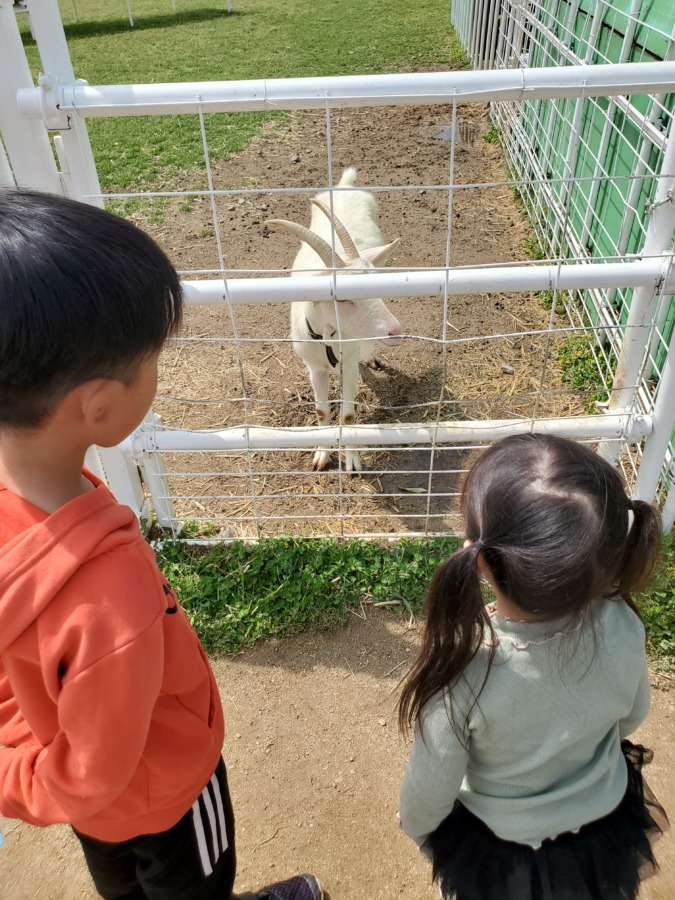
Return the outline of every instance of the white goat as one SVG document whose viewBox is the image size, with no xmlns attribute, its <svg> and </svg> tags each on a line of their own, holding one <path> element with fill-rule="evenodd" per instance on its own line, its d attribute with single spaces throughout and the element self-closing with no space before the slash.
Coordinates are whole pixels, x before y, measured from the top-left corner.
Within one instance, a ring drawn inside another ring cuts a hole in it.
<svg viewBox="0 0 675 900">
<path fill-rule="evenodd" d="M 308 370 L 314 392 L 319 425 L 326 423 L 330 412 L 328 397 L 330 374 L 342 370 L 342 389 L 339 421 L 347 426 L 354 422 L 355 399 L 359 381 L 359 360 L 373 361 L 372 343 L 397 344 L 401 339 L 401 325 L 380 299 L 363 299 L 358 301 L 340 300 L 295 302 L 291 304 L 291 335 L 295 352 L 302 358 Z M 310 200 L 313 205 L 310 228 L 285 220 L 271 219 L 266 223 L 282 227 L 298 236 L 303 243 L 293 263 L 291 276 L 324 275 L 333 267 L 358 273 L 385 265 L 399 242 L 399 238 L 385 245 L 377 221 L 377 205 L 372 195 L 360 189 L 334 192 L 331 213 L 329 192 L 323 192 Z M 358 450 L 345 450 L 346 472 L 361 471 L 362 466 Z M 326 450 L 316 450 L 312 467 L 319 471 L 328 467 L 331 453 Z M 356 170 L 348 167 L 340 178 L 339 187 L 352 187 L 356 180 Z M 335 262 L 333 256 L 333 241 L 335 249 Z"/>
</svg>

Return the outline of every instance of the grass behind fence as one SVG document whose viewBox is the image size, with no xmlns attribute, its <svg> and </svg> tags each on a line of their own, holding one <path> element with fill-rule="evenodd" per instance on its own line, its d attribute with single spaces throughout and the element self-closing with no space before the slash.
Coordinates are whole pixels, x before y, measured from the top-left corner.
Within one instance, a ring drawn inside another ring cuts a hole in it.
<svg viewBox="0 0 675 900">
<path fill-rule="evenodd" d="M 124 0 L 76 0 L 80 22 L 75 22 L 71 0 L 60 0 L 60 7 L 76 76 L 94 84 L 109 84 L 226 80 L 382 73 L 464 65 L 468 62 L 450 28 L 448 0 L 341 0 L 335 3 L 312 0 L 233 0 L 233 11 L 228 15 L 226 2 L 217 0 L 206 7 L 203 0 L 177 0 L 175 13 L 169 0 L 131 0 L 135 27 L 129 27 Z M 197 116 L 193 115 L 89 120 L 88 126 L 102 187 L 132 190 L 199 186 L 204 160 Z M 285 114 L 239 113 L 207 115 L 206 128 L 212 162 L 222 161 L 243 148 L 268 118 Z M 20 18 L 33 75 L 40 71 L 39 57 L 24 18 Z"/>
<path fill-rule="evenodd" d="M 254 544 L 234 543 L 206 547 L 167 542 L 157 555 L 162 569 L 176 590 L 207 650 L 212 653 L 233 652 L 265 638 L 340 624 L 361 604 L 384 603 L 405 615 L 421 614 L 426 588 L 436 567 L 459 545 L 455 537 L 441 539 L 405 540 L 385 544 L 360 540 L 300 539 L 287 538 L 262 540 Z M 648 649 L 666 672 L 675 666 L 675 538 L 667 539 L 662 563 L 653 585 L 637 599 L 647 628 Z"/>
</svg>

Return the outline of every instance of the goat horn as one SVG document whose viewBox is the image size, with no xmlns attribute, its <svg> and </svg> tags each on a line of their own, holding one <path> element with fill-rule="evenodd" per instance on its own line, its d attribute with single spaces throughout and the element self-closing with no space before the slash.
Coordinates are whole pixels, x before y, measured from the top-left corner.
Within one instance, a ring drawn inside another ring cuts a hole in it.
<svg viewBox="0 0 675 900">
<path fill-rule="evenodd" d="M 280 219 L 272 219 L 266 221 L 266 225 L 275 225 L 293 233 L 314 250 L 327 268 L 333 268 L 333 250 L 330 245 L 315 233 L 301 224 L 286 220 Z M 341 268 L 346 266 L 345 262 L 336 252 L 335 257 L 335 268 Z"/>
<path fill-rule="evenodd" d="M 310 202 L 320 209 L 333 224 L 335 231 L 339 238 L 342 244 L 348 259 L 354 261 L 360 259 L 360 254 L 346 228 L 336 215 L 331 213 L 327 205 L 315 198 L 310 198 Z"/>
</svg>

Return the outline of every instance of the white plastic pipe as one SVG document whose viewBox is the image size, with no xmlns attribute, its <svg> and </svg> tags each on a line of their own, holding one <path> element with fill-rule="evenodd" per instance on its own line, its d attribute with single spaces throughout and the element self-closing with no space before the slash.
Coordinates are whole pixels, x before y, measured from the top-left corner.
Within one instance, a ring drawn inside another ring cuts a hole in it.
<svg viewBox="0 0 675 900">
<path fill-rule="evenodd" d="M 610 399 L 610 409 L 615 410 L 626 408 L 631 404 L 647 347 L 651 336 L 650 327 L 654 317 L 657 291 L 645 284 L 634 293 L 630 307 Z M 675 127 L 668 138 L 660 172 L 646 236 L 642 250 L 643 256 L 656 256 L 667 253 L 672 245 L 675 228 L 675 202 L 672 196 L 672 191 L 675 184 Z M 664 284 L 660 293 L 665 296 L 675 291 L 673 284 Z"/>
<path fill-rule="evenodd" d="M 449 294 L 473 294 L 518 291 L 573 290 L 586 288 L 631 287 L 643 286 L 652 291 L 665 277 L 668 270 L 667 260 L 659 258 L 627 263 L 547 265 L 482 268 L 457 268 L 446 270 L 442 268 L 430 271 L 380 271 L 362 275 L 336 275 L 335 284 L 338 298 L 352 300 L 381 297 L 444 295 L 446 288 Z M 333 279 L 328 277 L 299 276 L 295 277 L 280 277 L 227 280 L 227 297 L 222 279 L 182 282 L 187 304 L 213 304 L 236 303 L 283 303 L 308 300 L 331 300 L 333 296 Z M 675 291 L 675 273 L 671 273 L 671 286 Z"/>
<path fill-rule="evenodd" d="M 237 81 L 92 86 L 68 83 L 64 78 L 52 101 L 62 110 L 75 110 L 83 117 L 156 115 L 243 110 L 296 109 L 325 108 L 326 103 L 333 107 L 353 107 L 436 104 L 442 102 L 524 101 L 543 98 L 607 96 L 675 91 L 675 63 L 669 62 L 533 68 L 528 69 L 473 71 Z M 20 91 L 18 100 L 21 111 L 28 118 L 42 118 L 43 112 L 40 88 Z"/>
<path fill-rule="evenodd" d="M 12 188 L 16 186 L 16 183 L 1 135 L 0 137 L 0 187 L 5 188 Z"/>
<path fill-rule="evenodd" d="M 145 431 L 141 429 L 121 444 L 118 448 L 135 456 L 150 452 L 204 452 L 282 449 L 335 448 L 339 446 L 361 447 L 376 446 L 410 446 L 482 441 L 493 441 L 509 435 L 531 431 L 577 438 L 597 438 L 638 441 L 650 434 L 651 422 L 647 417 L 614 414 L 589 416 L 531 419 L 457 421 L 443 422 L 438 425 L 412 424 L 387 427 L 359 425 L 349 426 L 269 428 L 260 426 L 239 427 L 210 431 L 168 430 Z"/>
<path fill-rule="evenodd" d="M 668 534 L 675 523 L 675 488 L 673 485 L 675 481 L 675 467 L 671 463 L 670 472 L 670 489 L 662 509 L 662 524 L 663 532 Z"/>
<path fill-rule="evenodd" d="M 669 442 L 671 441 L 675 419 L 675 331 L 671 338 L 652 413 L 653 431 L 646 442 L 640 465 L 637 479 L 633 493 L 633 497 L 651 502 L 654 498 L 660 477 Z"/>
<path fill-rule="evenodd" d="M 46 129 L 42 121 L 28 121 L 19 113 L 17 105 L 17 91 L 21 89 L 34 90 L 33 82 L 23 46 L 13 7 L 12 0 L 0 0 L 0 131 L 11 164 L 13 180 L 20 186 L 61 194 L 61 185 Z"/>
<path fill-rule="evenodd" d="M 60 95 L 60 85 L 76 82 L 58 4 L 55 0 L 30 0 L 30 5 L 34 32 L 46 78 L 43 86 L 31 90 L 44 105 L 43 112 L 58 102 Z M 101 190 L 96 167 L 85 122 L 78 117 L 71 115 L 53 127 L 59 127 L 63 152 L 67 160 L 69 173 L 68 185 L 71 189 L 71 196 L 102 208 L 104 203 L 99 197 Z M 55 119 L 64 119 L 64 113 L 57 108 L 51 108 Z"/>
</svg>

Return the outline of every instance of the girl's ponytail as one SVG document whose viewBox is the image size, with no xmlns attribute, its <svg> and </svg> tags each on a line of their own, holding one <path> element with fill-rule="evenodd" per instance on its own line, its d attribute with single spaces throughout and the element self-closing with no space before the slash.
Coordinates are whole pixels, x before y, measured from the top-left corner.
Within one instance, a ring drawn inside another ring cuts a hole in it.
<svg viewBox="0 0 675 900">
<path fill-rule="evenodd" d="M 478 567 L 478 555 L 484 548 L 479 541 L 455 552 L 435 572 L 427 594 L 426 608 L 427 616 L 421 650 L 417 660 L 403 680 L 403 686 L 398 706 L 398 721 L 400 730 L 406 734 L 420 719 L 421 711 L 429 699 L 443 689 L 452 687 L 477 653 L 486 630 L 493 636 L 492 628 L 485 610 Z"/>
<path fill-rule="evenodd" d="M 633 515 L 633 520 L 626 540 L 623 559 L 617 574 L 617 593 L 632 606 L 631 598 L 634 593 L 642 589 L 648 581 L 659 558 L 662 536 L 660 514 L 654 507 L 644 501 L 636 500 L 631 503 L 629 507 Z"/>
</svg>

